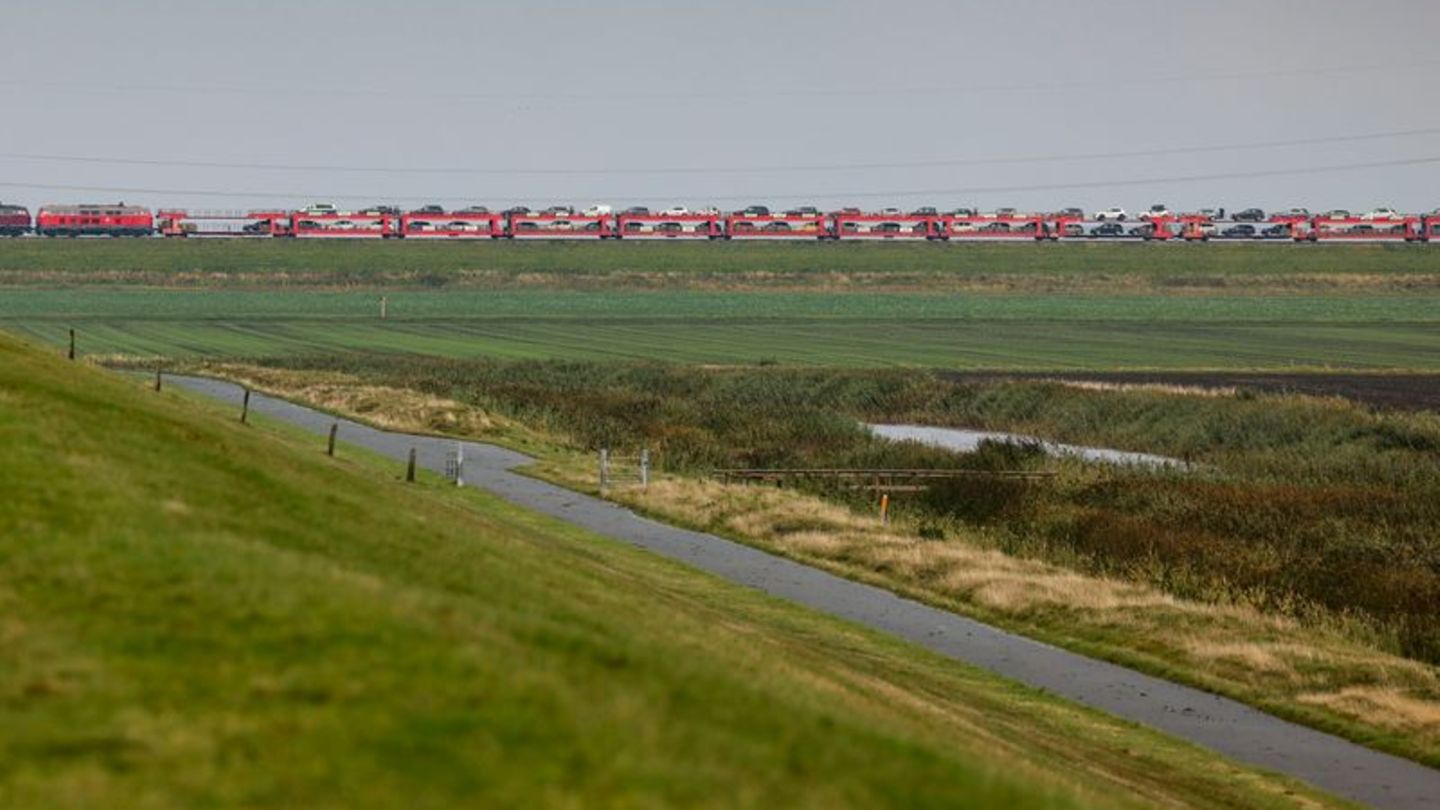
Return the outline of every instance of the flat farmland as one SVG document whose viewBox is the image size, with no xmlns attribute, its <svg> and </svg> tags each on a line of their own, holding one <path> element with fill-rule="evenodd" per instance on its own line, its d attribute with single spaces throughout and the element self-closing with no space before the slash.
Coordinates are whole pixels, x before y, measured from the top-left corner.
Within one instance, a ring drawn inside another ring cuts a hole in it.
<svg viewBox="0 0 1440 810">
<path fill-rule="evenodd" d="M 361 351 L 405 352 L 452 357 L 614 359 L 654 359 L 715 364 L 776 362 L 864 367 L 902 365 L 970 369 L 1307 369 L 1434 370 L 1440 367 L 1440 296 L 1096 296 L 1036 295 L 945 296 L 914 294 L 611 291 L 385 291 L 388 319 L 379 318 L 380 292 L 272 291 L 84 288 L 62 290 L 10 289 L 0 299 L 0 326 L 58 345 L 74 327 L 86 353 L 204 357 L 310 354 Z"/>
<path fill-rule="evenodd" d="M 950 288 L 958 285 L 1122 287 L 1173 290 L 1264 286 L 1362 289 L 1435 288 L 1440 270 L 1440 245 L 1106 244 L 769 243 L 509 242 L 430 243 L 269 240 L 53 240 L 0 240 L 0 285 L 39 286 L 96 282 L 174 286 L 505 285 L 580 286 L 617 283 L 664 286 L 805 286 Z"/>
<path fill-rule="evenodd" d="M 84 353 L 213 357 L 380 351 L 469 358 L 655 359 L 710 364 L 793 363 L 861 367 L 908 365 L 966 370 L 1304 370 L 1433 371 L 1440 367 L 1440 247 L 1420 245 L 869 244 L 481 243 L 414 244 L 220 240 L 28 240 L 0 242 L 0 327 L 58 344 L 75 327 Z"/>
</svg>

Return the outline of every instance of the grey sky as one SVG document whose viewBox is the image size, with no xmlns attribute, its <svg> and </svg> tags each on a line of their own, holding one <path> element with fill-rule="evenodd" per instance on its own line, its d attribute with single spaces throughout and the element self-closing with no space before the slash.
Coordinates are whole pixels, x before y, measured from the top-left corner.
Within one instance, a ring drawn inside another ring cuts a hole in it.
<svg viewBox="0 0 1440 810">
<path fill-rule="evenodd" d="M 231 208 L 332 199 L 338 202 L 599 202 L 739 206 L 748 202 L 883 205 L 1148 206 L 1393 207 L 1427 211 L 1440 205 L 1440 4 L 1429 0 L 1269 0 L 1061 2 L 504 2 L 93 2 L 0 0 L 0 199 L 31 203 L 100 199 Z M 1029 158 L 1247 144 L 1395 132 L 1404 136 L 1266 148 L 1031 162 Z M 37 160 L 34 155 L 291 166 L 281 170 Z M 7 184 L 258 193 L 255 197 L 25 188 Z M 1436 161 L 1310 174 L 1245 174 L 1428 158 Z M 1104 187 L 1105 182 L 1234 174 L 1228 179 Z M 1006 162 L 865 168 L 856 165 L 992 159 Z M 467 168 L 513 173 L 406 173 L 411 168 Z M 319 166 L 382 169 L 386 172 L 320 171 Z M 646 167 L 695 171 L 641 173 Z"/>
</svg>

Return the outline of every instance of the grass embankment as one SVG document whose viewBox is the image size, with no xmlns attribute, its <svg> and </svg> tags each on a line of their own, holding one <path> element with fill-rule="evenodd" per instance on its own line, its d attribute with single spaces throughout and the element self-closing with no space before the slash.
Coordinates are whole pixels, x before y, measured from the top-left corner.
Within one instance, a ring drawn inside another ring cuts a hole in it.
<svg viewBox="0 0 1440 810">
<path fill-rule="evenodd" d="M 464 805 L 1035 806 L 1280 806 L 1323 799 L 1283 780 L 1243 771 L 1190 747 L 1016 687 L 854 627 L 819 617 L 513 508 L 477 492 L 396 482 L 395 469 L 349 452 L 327 460 L 315 440 L 265 427 L 245 427 L 206 404 L 62 361 L 0 336 L 0 493 L 0 804 L 9 807 L 452 807 Z"/>
<path fill-rule="evenodd" d="M 602 359 L 653 359 L 710 364 L 776 362 L 846 366 L 917 365 L 946 368 L 1116 369 L 1178 368 L 1279 369 L 1309 368 L 1440 369 L 1440 294 L 1372 295 L 1085 295 L 1044 293 L 968 295 L 810 291 L 632 291 L 459 290 L 435 291 L 160 290 L 86 287 L 81 289 L 9 289 L 0 296 L 0 324 L 50 342 L 64 342 L 69 328 L 79 329 L 84 352 L 197 357 L 250 356 L 371 350 L 455 357 Z M 386 294 L 388 320 L 379 320 L 379 297 Z"/>
<path fill-rule="evenodd" d="M 983 426 L 1193 458 L 1208 469 L 1201 475 L 1176 476 L 1068 465 L 1054 486 L 1013 489 L 960 488 L 898 499 L 899 526 L 890 529 L 832 500 L 869 510 L 847 498 L 714 483 L 680 475 L 619 497 L 672 520 L 716 531 L 1071 647 L 1214 689 L 1278 713 L 1434 764 L 1440 763 L 1440 677 L 1434 666 L 1399 654 L 1434 659 L 1437 605 L 1435 440 L 1440 434 L 1433 415 L 1376 415 L 1342 402 L 1290 397 L 1196 397 L 1145 391 L 1097 392 L 1043 385 L 953 386 L 921 374 L 686 369 L 672 366 L 503 365 L 353 358 L 295 362 L 331 371 L 213 367 L 290 396 L 402 428 L 478 435 L 548 455 L 545 473 L 580 488 L 593 486 L 592 460 L 578 448 L 650 446 L 662 465 L 686 474 L 718 466 L 955 466 L 949 453 L 870 440 L 854 426 L 856 416 Z M 962 464 L 1034 465 L 1034 457 L 994 450 Z"/>
<path fill-rule="evenodd" d="M 1070 292 L 1081 289 L 1174 290 L 1232 287 L 1284 290 L 1350 288 L 1398 291 L 1440 285 L 1440 251 L 1424 245 L 1310 245 L 968 244 L 666 243 L 506 242 L 446 243 L 265 240 L 8 240 L 0 243 L 0 285 L 116 283 L 169 286 L 378 285 L 421 286 L 454 285 L 574 287 L 623 284 L 652 287 L 842 287 L 1002 290 L 1020 287 L 1033 292 L 1055 284 Z"/>
</svg>

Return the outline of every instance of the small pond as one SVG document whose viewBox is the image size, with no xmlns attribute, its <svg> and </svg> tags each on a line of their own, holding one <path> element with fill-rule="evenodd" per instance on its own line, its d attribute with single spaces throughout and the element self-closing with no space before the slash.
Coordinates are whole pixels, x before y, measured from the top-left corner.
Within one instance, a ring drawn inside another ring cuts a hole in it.
<svg viewBox="0 0 1440 810">
<path fill-rule="evenodd" d="M 973 452 L 983 440 L 1037 444 L 1051 455 L 1077 457 L 1087 461 L 1117 464 L 1138 465 L 1159 468 L 1188 468 L 1188 464 L 1182 460 L 1158 455 L 1103 448 L 1081 446 L 1045 441 L 1019 434 L 1001 432 L 914 425 L 866 424 L 875 435 L 895 441 L 914 441 L 930 446 L 962 452 Z"/>
</svg>

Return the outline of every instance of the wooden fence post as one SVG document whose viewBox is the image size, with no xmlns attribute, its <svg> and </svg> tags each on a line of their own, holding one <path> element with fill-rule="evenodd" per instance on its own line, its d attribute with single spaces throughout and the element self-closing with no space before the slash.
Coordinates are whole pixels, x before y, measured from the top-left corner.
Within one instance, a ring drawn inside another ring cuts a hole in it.
<svg viewBox="0 0 1440 810">
<path fill-rule="evenodd" d="M 242 412 L 240 416 L 240 422 L 243 424 L 248 424 L 248 412 L 251 396 L 251 392 L 247 386 L 244 390 L 242 405 Z"/>
<path fill-rule="evenodd" d="M 385 296 L 381 296 L 380 301 L 380 319 L 383 320 L 387 319 L 387 312 L 388 298 Z"/>
<path fill-rule="evenodd" d="M 162 373 L 161 369 L 158 365 L 155 371 L 154 389 L 157 393 L 162 390 Z"/>
<path fill-rule="evenodd" d="M 332 422 L 329 431 L 327 445 L 327 455 L 333 457 L 335 453 L 335 447 L 338 428 L 338 422 Z"/>
<path fill-rule="evenodd" d="M 599 486 L 601 494 L 604 495 L 607 490 L 609 482 L 609 467 L 608 448 L 601 448 L 599 452 Z"/>
<path fill-rule="evenodd" d="M 76 359 L 76 333 L 74 328 L 69 328 L 69 336 L 68 359 L 72 361 Z"/>
<path fill-rule="evenodd" d="M 642 487 L 648 488 L 650 465 L 649 449 L 647 448 L 641 450 L 639 465 L 640 463 L 640 482 Z"/>
<path fill-rule="evenodd" d="M 412 483 L 415 481 L 416 460 L 416 449 L 412 447 L 409 451 L 408 461 L 406 475 L 406 483 Z"/>
</svg>

